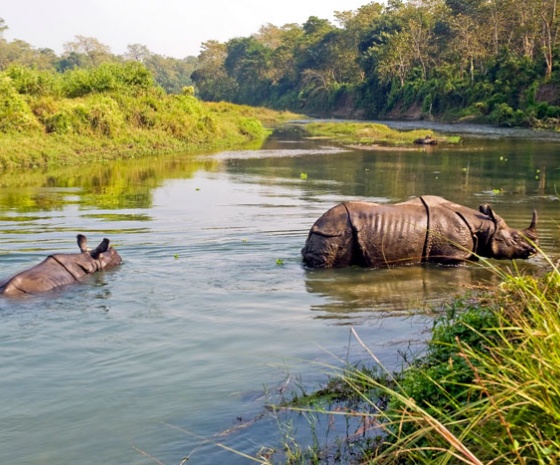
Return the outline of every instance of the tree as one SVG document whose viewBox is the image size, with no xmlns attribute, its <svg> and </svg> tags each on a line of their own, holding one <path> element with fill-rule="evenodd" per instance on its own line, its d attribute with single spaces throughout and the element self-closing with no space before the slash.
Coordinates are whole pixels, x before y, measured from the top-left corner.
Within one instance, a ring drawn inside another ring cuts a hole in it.
<svg viewBox="0 0 560 465">
<path fill-rule="evenodd" d="M 111 53 L 109 46 L 103 44 L 95 38 L 78 35 L 73 42 L 68 42 L 63 45 L 67 56 L 73 54 L 85 56 L 87 59 L 82 62 L 87 63 L 91 66 L 97 66 L 106 62 L 114 61 L 115 57 Z"/>
<path fill-rule="evenodd" d="M 191 75 L 192 80 L 195 82 L 199 96 L 204 100 L 213 101 L 227 100 L 231 99 L 236 88 L 236 84 L 234 80 L 229 77 L 225 69 L 224 64 L 227 54 L 227 48 L 226 44 L 211 40 L 202 44 L 201 51 L 198 57 L 198 67 Z"/>
<path fill-rule="evenodd" d="M 196 57 L 188 57 L 184 59 L 178 59 L 169 57 L 165 57 L 157 54 L 152 54 L 146 60 L 144 64 L 152 73 L 156 82 L 160 85 L 169 93 L 179 94 L 183 92 L 183 88 L 192 85 L 193 81 L 191 77 L 192 73 L 196 70 L 198 63 Z"/>
<path fill-rule="evenodd" d="M 3 38 L 3 35 L 5 31 L 9 29 L 9 28 L 6 23 L 4 19 L 2 18 L 0 18 L 0 39 Z"/>
<path fill-rule="evenodd" d="M 376 54 L 377 68 L 381 82 L 389 82 L 397 78 L 402 88 L 413 64 L 413 56 L 414 52 L 411 48 L 412 41 L 409 34 L 405 31 L 398 31 L 388 36 L 383 45 L 372 47 L 372 52 Z"/>
<path fill-rule="evenodd" d="M 147 46 L 141 44 L 135 43 L 137 44 L 131 44 L 127 45 L 127 51 L 124 55 L 125 60 L 137 61 L 143 64 L 152 54 Z"/>
<path fill-rule="evenodd" d="M 450 19 L 450 23 L 454 36 L 450 43 L 450 48 L 454 57 L 456 62 L 459 63 L 461 72 L 467 69 L 472 84 L 475 78 L 475 64 L 477 60 L 486 58 L 486 51 L 484 45 L 484 39 L 485 31 L 471 16 L 459 14 Z"/>
<path fill-rule="evenodd" d="M 547 80 L 551 78 L 555 56 L 555 48 L 558 44 L 558 38 L 560 26 L 558 19 L 557 0 L 542 0 L 540 4 L 541 7 L 539 13 L 542 27 L 542 31 L 540 39 L 541 43 L 541 48 L 546 62 L 545 77 Z"/>
<path fill-rule="evenodd" d="M 254 37 L 238 38 L 230 40 L 227 44 L 227 56 L 223 64 L 228 76 L 236 82 L 237 94 L 233 100 L 233 102 L 257 105 L 263 105 L 268 99 L 272 82 L 270 77 L 271 65 L 271 58 L 272 50 L 265 46 Z"/>
</svg>

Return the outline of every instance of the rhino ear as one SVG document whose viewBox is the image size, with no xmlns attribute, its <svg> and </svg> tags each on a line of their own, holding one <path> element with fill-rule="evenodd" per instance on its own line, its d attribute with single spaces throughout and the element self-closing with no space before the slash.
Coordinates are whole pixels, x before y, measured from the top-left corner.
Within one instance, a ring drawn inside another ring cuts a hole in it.
<svg viewBox="0 0 560 465">
<path fill-rule="evenodd" d="M 104 238 L 102 242 L 93 250 L 90 253 L 91 257 L 95 259 L 97 259 L 100 254 L 106 252 L 109 248 L 110 241 L 106 238 Z"/>
<path fill-rule="evenodd" d="M 490 217 L 489 210 L 491 211 L 491 207 L 487 204 L 483 204 L 479 206 L 479 211 L 484 214 Z"/>
<path fill-rule="evenodd" d="M 480 212 L 488 216 L 493 222 L 497 224 L 503 221 L 503 219 L 499 216 L 494 213 L 490 205 L 486 204 L 479 206 L 479 208 Z"/>
<path fill-rule="evenodd" d="M 78 234 L 77 237 L 77 241 L 79 248 L 82 253 L 85 252 L 87 252 L 87 240 L 86 236 L 82 235 L 83 234 Z"/>
</svg>

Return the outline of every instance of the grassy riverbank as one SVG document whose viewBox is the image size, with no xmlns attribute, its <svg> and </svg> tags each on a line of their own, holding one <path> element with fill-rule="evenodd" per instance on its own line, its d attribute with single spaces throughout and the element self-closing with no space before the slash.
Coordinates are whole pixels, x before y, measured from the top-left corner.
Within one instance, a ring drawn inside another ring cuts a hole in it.
<svg viewBox="0 0 560 465">
<path fill-rule="evenodd" d="M 365 148 L 372 146 L 397 147 L 401 148 L 406 146 L 413 147 L 417 139 L 423 139 L 428 136 L 439 143 L 449 143 L 456 144 L 460 142 L 460 137 L 456 136 L 444 136 L 428 129 L 424 129 L 405 131 L 401 131 L 390 128 L 384 124 L 359 122 L 314 122 L 305 126 L 306 132 L 312 137 L 322 137 L 335 140 L 340 143 Z"/>
<path fill-rule="evenodd" d="M 374 353 L 367 369 L 346 368 L 332 378 L 323 389 L 291 399 L 276 407 L 279 412 L 290 411 L 329 418 L 344 416 L 358 425 L 329 444 L 314 443 L 311 447 L 302 447 L 294 440 L 287 441 L 280 463 L 441 464 L 456 463 L 479 464 L 552 464 L 560 461 L 560 321 L 560 269 L 550 262 L 551 271 L 539 277 L 499 273 L 503 283 L 498 287 L 455 300 L 445 306 L 443 314 L 435 322 L 425 353 L 397 373 L 386 372 L 377 362 Z"/>
<path fill-rule="evenodd" d="M 265 128 L 295 115 L 224 103 L 204 103 L 193 97 L 193 88 L 185 88 L 182 95 L 168 95 L 160 87 L 156 86 L 150 73 L 139 63 L 122 64 L 108 64 L 88 70 L 79 69 L 62 74 L 14 67 L 0 74 L 0 169 L 31 168 L 52 165 L 75 165 L 109 159 L 131 158 L 182 151 L 210 150 L 262 142 L 270 132 Z"/>
</svg>

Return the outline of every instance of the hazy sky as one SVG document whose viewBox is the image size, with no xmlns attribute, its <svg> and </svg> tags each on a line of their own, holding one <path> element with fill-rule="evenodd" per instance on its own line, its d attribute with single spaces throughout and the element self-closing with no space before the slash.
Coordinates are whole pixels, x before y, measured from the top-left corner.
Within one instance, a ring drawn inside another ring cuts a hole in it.
<svg viewBox="0 0 560 465">
<path fill-rule="evenodd" d="M 245 37 L 257 32 L 261 26 L 269 23 L 279 26 L 289 23 L 303 24 L 310 16 L 317 16 L 334 22 L 333 12 L 354 10 L 370 2 L 366 0 L 145 0 L 0 0 L 0 18 L 4 19 L 9 28 L 3 36 L 8 40 L 20 39 L 37 48 L 50 48 L 59 54 L 63 51 L 63 44 L 73 40 L 76 35 L 94 37 L 104 44 L 109 46 L 114 54 L 125 53 L 127 45 L 137 43 L 147 46 L 150 51 L 171 57 L 182 58 L 189 55 L 198 55 L 202 43 L 209 40 L 224 42 L 235 37 Z"/>
</svg>

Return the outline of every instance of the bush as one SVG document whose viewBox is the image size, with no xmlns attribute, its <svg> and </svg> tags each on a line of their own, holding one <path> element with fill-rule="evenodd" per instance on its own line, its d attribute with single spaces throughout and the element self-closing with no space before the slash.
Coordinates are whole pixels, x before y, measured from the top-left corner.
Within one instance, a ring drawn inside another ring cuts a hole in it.
<svg viewBox="0 0 560 465">
<path fill-rule="evenodd" d="M 35 131 L 40 129 L 40 125 L 34 116 L 25 98 L 19 94 L 10 77 L 0 75 L 0 132 L 6 133 L 15 132 L 22 132 Z"/>
<path fill-rule="evenodd" d="M 13 86 L 19 94 L 26 94 L 36 96 L 58 96 L 61 92 L 61 79 L 60 75 L 53 71 L 40 71 L 19 66 L 11 66 L 5 71 L 5 75 L 10 78 Z"/>
<path fill-rule="evenodd" d="M 117 92 L 124 93 L 136 93 L 139 91 L 145 91 L 154 86 L 154 81 L 152 75 L 142 64 L 135 62 L 127 62 L 123 64 L 113 63 L 105 63 L 96 68 L 90 69 L 76 69 L 68 71 L 64 74 L 64 87 L 65 95 L 72 98 L 83 96 L 92 93 Z"/>
<path fill-rule="evenodd" d="M 523 111 L 519 109 L 515 110 L 506 103 L 500 103 L 492 110 L 488 116 L 488 120 L 493 124 L 501 126 L 521 126 L 526 123 L 526 119 L 525 115 Z"/>
</svg>

